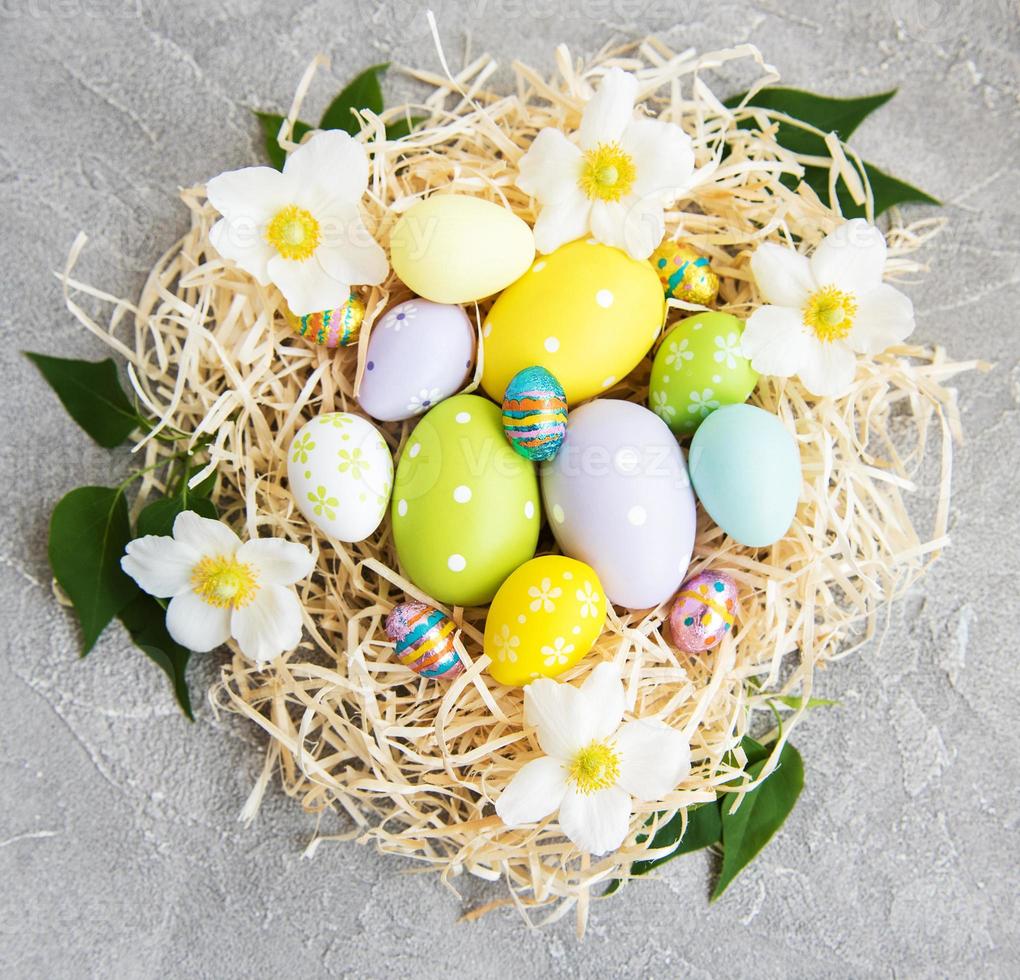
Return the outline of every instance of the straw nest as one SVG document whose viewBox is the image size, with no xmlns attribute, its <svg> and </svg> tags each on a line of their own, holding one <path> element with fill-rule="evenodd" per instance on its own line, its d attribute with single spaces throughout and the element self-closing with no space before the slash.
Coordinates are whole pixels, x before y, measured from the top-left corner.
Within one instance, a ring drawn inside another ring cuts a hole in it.
<svg viewBox="0 0 1020 980">
<path fill-rule="evenodd" d="M 538 752 L 537 740 L 522 726 L 522 690 L 500 687 L 488 676 L 481 643 L 485 608 L 448 609 L 460 629 L 458 647 L 470 669 L 450 684 L 418 679 L 395 661 L 382 622 L 396 602 L 422 594 L 399 573 L 388 520 L 370 540 L 345 546 L 312 529 L 297 511 L 286 484 L 286 447 L 301 423 L 319 412 L 359 409 L 355 398 L 371 325 L 388 306 L 409 294 L 395 276 L 362 294 L 368 309 L 359 348 L 332 352 L 311 346 L 291 331 L 281 313 L 281 298 L 220 259 L 207 238 L 215 217 L 199 187 L 182 192 L 192 226 L 155 266 L 137 305 L 119 301 L 70 277 L 80 238 L 63 276 L 68 305 L 79 319 L 125 357 L 136 394 L 164 424 L 209 441 L 207 470 L 220 473 L 215 499 L 225 520 L 245 535 L 284 535 L 313 549 L 318 569 L 300 588 L 307 636 L 299 648 L 260 671 L 236 653 L 224 666 L 212 703 L 249 718 L 268 735 L 265 765 L 243 813 L 250 821 L 273 778 L 308 811 L 340 810 L 354 829 L 333 839 L 356 839 L 434 869 L 451 888 L 464 872 L 505 885 L 506 893 L 481 910 L 513 902 L 529 920 L 538 908 L 551 920 L 574 908 L 582 931 L 592 895 L 638 860 L 658 856 L 639 832 L 654 811 L 664 820 L 691 804 L 746 791 L 725 759 L 758 718 L 780 711 L 783 721 L 766 777 L 805 708 L 791 709 L 775 697 L 810 698 L 815 670 L 863 644 L 880 629 L 884 607 L 917 578 L 946 542 L 952 442 L 960 434 L 954 395 L 945 380 L 975 364 L 949 362 L 941 350 L 907 345 L 860 362 L 853 391 L 840 400 L 812 398 L 795 380 L 762 379 L 751 401 L 779 417 L 799 444 L 805 482 L 795 521 L 784 539 L 767 550 L 739 547 L 701 514 L 692 572 L 708 566 L 730 572 L 740 584 L 742 608 L 735 640 L 703 658 L 689 658 L 672 648 L 662 627 L 669 608 L 611 611 L 597 647 L 561 680 L 578 682 L 601 660 L 621 666 L 630 715 L 661 718 L 690 736 L 694 771 L 661 805 L 635 804 L 630 836 L 620 851 L 597 860 L 581 854 L 561 834 L 553 816 L 531 830 L 508 830 L 494 814 L 492 802 L 520 766 Z M 384 247 L 400 212 L 433 190 L 479 195 L 534 221 L 535 205 L 514 186 L 515 164 L 542 126 L 573 129 L 600 73 L 613 64 L 637 73 L 648 112 L 683 126 L 695 143 L 697 184 L 667 215 L 667 232 L 706 253 L 722 280 L 718 307 L 745 318 L 758 303 L 747 260 L 762 241 L 794 242 L 808 251 L 842 220 L 834 200 L 821 200 L 803 183 L 794 193 L 779 181 L 808 163 L 775 143 L 776 115 L 755 109 L 727 110 L 705 81 L 739 58 L 756 76 L 754 90 L 779 78 L 751 45 L 700 56 L 649 40 L 578 64 L 560 47 L 552 81 L 517 63 L 511 95 L 485 88 L 496 62 L 482 56 L 454 75 L 439 52 L 445 75 L 409 71 L 432 89 L 424 102 L 364 116 L 361 136 L 372 161 L 366 220 Z M 903 501 L 931 441 L 942 457 L 933 527 L 918 534 Z M 922 268 L 907 256 L 938 228 L 934 220 L 906 227 L 893 221 L 887 274 L 902 279 Z M 833 167 L 871 211 L 870 191 L 851 164 L 853 152 L 829 136 Z M 650 357 L 609 395 L 644 403 Z M 428 115 L 428 121 L 400 142 L 386 142 L 384 123 L 407 113 Z M 77 302 L 83 294 L 115 306 L 102 326 Z M 385 425 L 385 437 L 397 457 L 414 424 Z M 150 465 L 168 450 L 151 432 L 136 449 Z M 282 146 L 314 73 L 314 63 L 304 77 L 280 137 Z M 670 300 L 670 320 L 699 307 Z M 150 473 L 136 506 L 161 485 Z M 737 127 L 751 117 L 760 132 Z M 486 304 L 470 310 L 480 324 Z M 539 550 L 555 547 L 546 533 Z"/>
</svg>

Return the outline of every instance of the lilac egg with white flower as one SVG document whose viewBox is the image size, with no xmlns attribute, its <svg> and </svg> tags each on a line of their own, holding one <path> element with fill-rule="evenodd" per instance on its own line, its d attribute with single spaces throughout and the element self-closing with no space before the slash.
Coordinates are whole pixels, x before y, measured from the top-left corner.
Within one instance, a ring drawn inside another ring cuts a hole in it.
<svg viewBox="0 0 1020 980">
<path fill-rule="evenodd" d="M 401 421 L 424 413 L 436 403 L 454 394 L 466 384 L 473 370 L 476 351 L 476 331 L 462 307 L 415 298 L 394 306 L 375 325 L 370 336 L 365 367 L 358 392 L 359 403 L 368 414 L 381 421 Z"/>
<path fill-rule="evenodd" d="M 344 542 L 362 541 L 375 532 L 385 514 L 393 482 L 393 462 L 391 453 L 381 433 L 370 421 L 350 413 L 334 412 L 320 415 L 308 422 L 296 433 L 288 449 L 288 481 L 297 507 L 309 522 L 331 537 Z"/>
<path fill-rule="evenodd" d="M 557 457 L 542 466 L 542 487 L 547 519 L 563 552 L 593 567 L 612 603 L 635 609 L 652 608 L 670 597 L 682 582 L 691 558 L 696 528 L 695 501 L 682 451 L 668 427 L 656 414 L 639 405 L 622 400 L 596 399 L 569 413 L 566 437 Z"/>
</svg>

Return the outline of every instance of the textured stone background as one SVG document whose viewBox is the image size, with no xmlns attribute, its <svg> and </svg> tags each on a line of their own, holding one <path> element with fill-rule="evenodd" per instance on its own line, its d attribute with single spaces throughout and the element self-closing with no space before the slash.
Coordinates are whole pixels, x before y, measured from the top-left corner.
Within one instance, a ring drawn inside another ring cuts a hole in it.
<svg viewBox="0 0 1020 980">
<path fill-rule="evenodd" d="M 857 4 L 801 0 L 711 3 L 591 0 L 581 3 L 491 0 L 436 4 L 448 53 L 457 64 L 465 47 L 551 67 L 553 43 L 571 38 L 576 53 L 591 53 L 607 39 L 658 32 L 677 48 L 754 41 L 791 83 L 846 96 L 900 86 L 901 95 L 861 130 L 857 144 L 869 158 L 944 198 L 951 227 L 928 251 L 932 274 L 912 288 L 921 337 L 997 363 L 995 371 L 958 382 L 969 437 L 954 461 L 953 546 L 923 584 L 894 609 L 884 641 L 820 677 L 821 690 L 843 704 L 812 716 L 798 734 L 809 772 L 806 791 L 784 832 L 715 908 L 706 903 L 712 857 L 693 855 L 594 910 L 589 937 L 578 947 L 569 921 L 529 934 L 511 911 L 459 925 L 460 901 L 436 881 L 354 845 L 326 846 L 314 862 L 300 859 L 316 822 L 276 790 L 270 793 L 256 825 L 246 832 L 236 818 L 260 765 L 261 739 L 253 729 L 202 708 L 193 727 L 180 719 L 159 673 L 112 628 L 85 663 L 78 660 L 73 619 L 51 600 L 45 544 L 47 514 L 62 494 L 80 482 L 110 482 L 111 455 L 89 444 L 18 354 L 19 347 L 95 358 L 103 348 L 71 322 L 52 275 L 80 228 L 92 236 L 80 276 L 119 295 L 135 296 L 151 263 L 184 227 L 174 189 L 260 158 L 251 106 L 285 108 L 305 63 L 320 49 L 330 53 L 335 77 L 318 78 L 315 110 L 358 68 L 381 59 L 438 67 L 417 4 L 168 0 L 1 0 L 0 5 L 0 257 L 0 357 L 3 367 L 0 591 L 5 643 L 0 668 L 0 975 L 7 977 L 530 976 L 1018 976 L 1017 888 L 1018 792 L 1016 585 L 1020 562 L 1016 494 L 1020 449 L 1020 349 L 1015 316 L 1018 281 L 1018 22 L 1014 3 L 907 0 Z M 468 905 L 496 897 L 490 887 L 469 880 L 458 885 Z M 197 694 L 213 677 L 215 657 L 191 672 Z M 930 493 L 916 494 L 919 514 L 931 509 Z"/>
</svg>

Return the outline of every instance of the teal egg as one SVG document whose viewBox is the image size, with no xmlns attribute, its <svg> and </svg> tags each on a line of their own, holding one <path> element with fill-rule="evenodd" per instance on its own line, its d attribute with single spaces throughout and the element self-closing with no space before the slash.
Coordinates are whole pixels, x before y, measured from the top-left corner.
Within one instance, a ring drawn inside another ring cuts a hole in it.
<svg viewBox="0 0 1020 980">
<path fill-rule="evenodd" d="M 564 390 L 556 378 L 544 368 L 536 365 L 522 370 L 511 379 L 502 402 L 502 421 L 508 440 L 518 454 L 533 461 L 541 461 L 555 457 L 565 437 L 568 411 Z"/>
<path fill-rule="evenodd" d="M 690 478 L 699 501 L 715 523 L 738 543 L 751 547 L 765 547 L 779 540 L 789 528 L 795 514 L 802 484 L 800 455 L 794 438 L 775 415 L 746 403 L 720 407 L 703 420 L 694 435 L 688 457 Z"/>
</svg>

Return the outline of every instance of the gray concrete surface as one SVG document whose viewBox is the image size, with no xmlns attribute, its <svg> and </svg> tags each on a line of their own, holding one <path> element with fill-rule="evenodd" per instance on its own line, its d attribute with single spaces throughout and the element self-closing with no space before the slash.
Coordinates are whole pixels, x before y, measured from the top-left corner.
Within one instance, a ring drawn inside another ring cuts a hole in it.
<svg viewBox="0 0 1020 980">
<path fill-rule="evenodd" d="M 6 977 L 666 977 L 1018 976 L 1018 742 L 1017 577 L 1020 572 L 1017 490 L 1020 449 L 1018 121 L 1018 26 L 1014 3 L 913 0 L 850 4 L 813 0 L 722 2 L 475 0 L 435 5 L 453 60 L 464 46 L 550 67 L 553 42 L 570 38 L 577 53 L 593 52 L 605 39 L 658 31 L 676 46 L 754 41 L 793 83 L 838 95 L 900 87 L 901 95 L 861 130 L 858 144 L 868 157 L 944 198 L 951 229 L 930 248 L 931 276 L 913 288 L 921 337 L 997 362 L 995 372 L 958 382 L 969 441 L 956 452 L 952 550 L 894 613 L 884 642 L 821 677 L 821 689 L 843 705 L 814 715 L 798 734 L 808 771 L 807 789 L 786 830 L 716 907 L 707 906 L 709 856 L 688 857 L 594 910 L 589 937 L 577 946 L 570 921 L 530 934 L 511 911 L 459 925 L 460 901 L 432 879 L 356 845 L 326 847 L 315 862 L 300 859 L 316 822 L 278 791 L 271 791 L 255 827 L 244 830 L 236 817 L 261 763 L 261 738 L 248 726 L 201 709 L 193 727 L 179 717 L 159 673 L 111 629 L 86 662 L 77 660 L 75 624 L 51 599 L 44 543 L 51 506 L 74 484 L 109 481 L 111 458 L 72 426 L 18 351 L 20 347 L 98 357 L 100 346 L 71 323 L 52 275 L 80 228 L 93 237 L 80 274 L 120 295 L 134 295 L 148 266 L 184 226 L 174 189 L 260 157 L 250 106 L 284 108 L 305 64 L 318 49 L 331 54 L 336 84 L 372 61 L 437 64 L 418 4 L 243 2 L 92 0 L 4 0 L 0 5 L 0 320 L 3 370 L 0 592 L 4 637 L 0 673 L 0 975 Z M 198 660 L 190 678 L 197 694 L 213 677 L 215 659 Z M 492 887 L 462 882 L 465 907 L 496 897 Z M 321 105 L 335 86 L 322 77 L 312 100 Z"/>
</svg>

